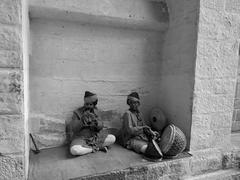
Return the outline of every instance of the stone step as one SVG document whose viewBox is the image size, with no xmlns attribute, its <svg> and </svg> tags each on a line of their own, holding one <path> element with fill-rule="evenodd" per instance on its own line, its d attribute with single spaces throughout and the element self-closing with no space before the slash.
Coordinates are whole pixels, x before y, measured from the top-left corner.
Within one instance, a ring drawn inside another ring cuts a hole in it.
<svg viewBox="0 0 240 180">
<path fill-rule="evenodd" d="M 239 180 L 240 178 L 240 169 L 229 169 L 227 170 L 219 170 L 214 172 L 203 174 L 202 175 L 187 177 L 183 179 L 187 180 Z"/>
</svg>

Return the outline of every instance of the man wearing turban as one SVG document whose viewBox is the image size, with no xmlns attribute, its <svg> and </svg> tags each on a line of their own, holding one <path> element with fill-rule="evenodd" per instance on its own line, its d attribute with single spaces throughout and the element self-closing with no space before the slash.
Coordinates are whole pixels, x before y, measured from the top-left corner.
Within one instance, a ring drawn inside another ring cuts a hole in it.
<svg viewBox="0 0 240 180">
<path fill-rule="evenodd" d="M 103 124 L 100 120 L 100 118 L 98 115 L 98 111 L 97 106 L 98 100 L 97 95 L 91 92 L 87 91 L 86 90 L 84 97 L 84 106 L 81 107 L 77 109 L 73 112 L 72 120 L 71 121 L 67 127 L 67 131 L 68 139 L 70 142 L 70 151 L 72 155 L 82 155 L 97 151 L 98 150 L 103 150 L 107 151 L 107 146 L 109 146 L 115 142 L 115 136 L 111 134 L 108 134 L 106 130 L 103 130 Z"/>
</svg>

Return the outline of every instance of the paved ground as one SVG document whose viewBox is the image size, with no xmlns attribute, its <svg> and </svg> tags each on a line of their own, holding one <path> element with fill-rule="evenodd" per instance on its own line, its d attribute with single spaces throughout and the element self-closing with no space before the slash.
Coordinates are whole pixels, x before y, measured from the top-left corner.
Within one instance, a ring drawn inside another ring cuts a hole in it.
<svg viewBox="0 0 240 180">
<path fill-rule="evenodd" d="M 30 157 L 30 162 L 29 179 L 34 180 L 49 180 L 68 179 L 101 173 L 117 170 L 124 169 L 131 167 L 136 166 L 152 163 L 155 163 L 145 159 L 140 155 L 138 154 L 123 148 L 121 146 L 114 144 L 108 153 L 101 152 L 93 153 L 84 156 L 76 157 L 69 155 L 67 147 L 61 147 L 43 150 L 38 154 L 36 155 L 31 152 Z M 186 157 L 186 154 L 183 154 L 177 158 Z"/>
<path fill-rule="evenodd" d="M 101 152 L 93 153 L 84 156 L 74 157 L 69 154 L 67 147 L 61 147 L 43 150 L 38 154 L 36 155 L 31 152 L 30 155 L 30 160 L 29 179 L 32 180 L 62 180 L 80 177 L 90 175 L 112 171 L 116 170 L 125 169 L 134 166 L 140 166 L 145 164 L 154 163 L 149 161 L 145 159 L 140 155 L 126 149 L 125 149 L 118 145 L 114 144 L 108 153 Z M 240 133 L 233 133 L 232 136 L 232 141 L 233 145 L 240 147 Z M 183 154 L 177 158 L 187 157 L 187 154 Z M 166 159 L 162 161 L 167 161 Z"/>
</svg>

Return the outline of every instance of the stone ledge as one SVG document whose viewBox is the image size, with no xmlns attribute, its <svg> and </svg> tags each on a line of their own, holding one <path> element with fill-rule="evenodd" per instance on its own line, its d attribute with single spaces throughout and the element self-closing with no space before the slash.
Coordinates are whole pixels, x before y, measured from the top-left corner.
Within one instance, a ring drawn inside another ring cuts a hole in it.
<svg viewBox="0 0 240 180">
<path fill-rule="evenodd" d="M 193 177 L 195 176 L 192 176 L 185 179 L 187 180 L 227 180 L 225 179 L 230 180 L 235 180 L 239 178 L 240 178 L 240 170 L 238 169 L 232 169 L 228 170 L 222 170 L 206 174 L 205 174 L 198 176 Z"/>
<path fill-rule="evenodd" d="M 68 147 L 61 147 L 42 150 L 39 154 L 36 155 L 31 152 L 30 155 L 30 159 L 29 180 L 38 180 L 42 179 L 46 180 L 71 179 L 90 179 L 96 177 L 107 179 L 108 176 L 110 180 L 111 179 L 118 179 L 119 177 L 131 179 L 138 179 L 142 176 L 148 176 L 152 179 L 163 176 L 167 174 L 174 174 L 183 175 L 189 172 L 185 170 L 190 168 L 188 166 L 189 156 L 191 156 L 186 153 L 184 153 L 176 159 L 170 160 L 164 160 L 160 162 L 151 162 L 147 160 L 140 155 L 132 151 L 125 149 L 120 146 L 115 144 L 111 148 L 108 153 L 99 152 L 83 156 L 75 157 L 71 156 L 68 151 Z"/>
<path fill-rule="evenodd" d="M 42 179 L 49 180 L 55 179 L 56 180 L 60 179 L 85 180 L 90 180 L 127 179 L 131 180 L 138 179 L 142 180 L 149 179 L 147 180 L 162 179 L 181 179 L 189 177 L 197 177 L 206 173 L 211 173 L 224 170 L 230 170 L 234 168 L 239 168 L 239 155 L 240 149 L 238 148 L 232 149 L 225 152 L 221 151 L 218 149 L 208 149 L 194 152 L 194 154 L 191 158 L 188 153 L 184 153 L 176 159 L 168 159 L 158 162 L 149 162 L 140 155 L 126 149 L 125 149 L 118 145 L 113 145 L 108 153 L 99 152 L 79 157 L 75 157 L 69 156 L 68 149 L 67 147 L 52 148 L 53 149 L 42 150 L 40 154 L 35 155 L 31 152 L 30 162 L 29 179 L 34 180 L 38 180 Z"/>
</svg>

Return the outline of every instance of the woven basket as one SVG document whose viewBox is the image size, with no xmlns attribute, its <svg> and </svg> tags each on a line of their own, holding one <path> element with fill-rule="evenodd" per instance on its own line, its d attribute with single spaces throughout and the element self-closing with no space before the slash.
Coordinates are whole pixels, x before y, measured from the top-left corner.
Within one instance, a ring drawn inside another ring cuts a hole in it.
<svg viewBox="0 0 240 180">
<path fill-rule="evenodd" d="M 160 141 L 159 145 L 161 149 L 163 154 L 166 156 L 175 156 L 184 151 L 185 148 L 187 143 L 186 138 L 184 134 L 179 128 L 172 124 L 169 124 L 164 130 L 161 137 L 161 141 Z"/>
</svg>

